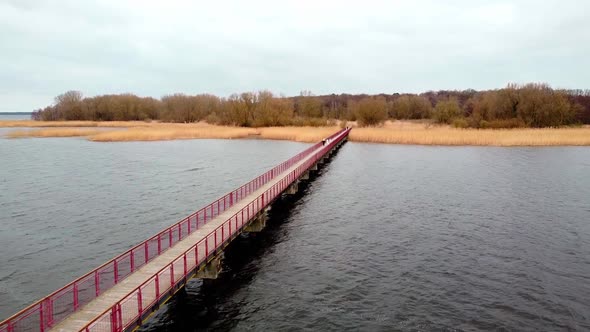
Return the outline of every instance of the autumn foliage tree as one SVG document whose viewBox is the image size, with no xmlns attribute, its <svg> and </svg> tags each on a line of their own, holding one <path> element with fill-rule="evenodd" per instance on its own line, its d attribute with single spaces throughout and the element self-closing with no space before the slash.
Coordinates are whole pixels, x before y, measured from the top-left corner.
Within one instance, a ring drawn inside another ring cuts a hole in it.
<svg viewBox="0 0 590 332">
<path fill-rule="evenodd" d="M 301 92 L 299 96 L 292 97 L 278 96 L 268 91 L 246 92 L 223 98 L 208 94 L 176 94 L 166 95 L 159 99 L 128 94 L 101 95 L 92 97 L 84 97 L 80 91 L 69 91 L 56 97 L 53 104 L 33 112 L 32 118 L 36 120 L 54 121 L 62 120 L 121 121 L 143 121 L 156 120 L 170 122 L 187 122 L 207 121 L 211 123 L 251 127 L 258 126 L 310 125 L 319 126 L 334 123 L 333 119 L 356 121 L 361 125 L 378 125 L 388 119 L 431 119 L 440 123 L 449 123 L 478 128 L 503 128 L 561 126 L 579 123 L 590 123 L 590 90 L 556 90 L 545 84 L 534 83 L 522 85 L 510 84 L 501 89 L 482 91 L 469 90 L 455 91 L 430 91 L 420 94 L 381 94 L 372 96 L 346 94 L 317 96 L 308 91 Z"/>
<path fill-rule="evenodd" d="M 253 123 L 255 127 L 270 126 L 284 126 L 290 124 L 294 114 L 294 107 L 293 102 L 283 97 L 275 97 L 270 91 L 262 91 L 258 93 L 257 100 L 257 104 L 255 110 Z"/>
<path fill-rule="evenodd" d="M 63 116 L 65 120 L 80 120 L 83 118 L 82 101 L 82 93 L 79 91 L 69 91 L 65 93 L 60 95 L 55 98 L 57 113 Z"/>
<path fill-rule="evenodd" d="M 522 86 L 511 84 L 504 89 L 482 92 L 469 99 L 464 106 L 465 111 L 470 126 L 486 128 L 539 127 L 571 125 L 577 121 L 577 115 L 581 110 L 580 105 L 570 103 L 566 92 L 553 89 L 545 84 L 527 84 Z"/>
<path fill-rule="evenodd" d="M 302 91 L 299 97 L 297 97 L 295 103 L 296 110 L 296 114 L 302 117 L 312 118 L 316 117 L 317 118 L 323 116 L 322 103 L 322 98 L 315 96 L 309 91 Z"/>
<path fill-rule="evenodd" d="M 432 110 L 432 105 L 428 99 L 423 96 L 407 95 L 403 95 L 392 101 L 389 113 L 390 118 L 401 119 L 423 119 L 430 118 Z"/>
<path fill-rule="evenodd" d="M 357 102 L 352 102 L 348 105 L 351 111 L 354 115 L 360 126 L 369 126 L 378 125 L 384 122 L 387 118 L 387 103 L 384 97 L 366 97 Z"/>
<path fill-rule="evenodd" d="M 446 99 L 440 100 L 436 105 L 433 114 L 433 119 L 438 123 L 445 123 L 449 124 L 455 119 L 462 115 L 462 111 L 459 105 L 457 98 L 451 97 Z"/>
<path fill-rule="evenodd" d="M 569 102 L 565 94 L 560 91 L 555 91 L 547 85 L 541 84 L 529 84 L 522 87 L 519 92 L 519 102 L 517 108 L 517 117 L 523 120 L 526 125 L 532 127 L 536 127 L 559 126 L 569 124 L 573 122 L 576 115 L 575 110 Z"/>
</svg>

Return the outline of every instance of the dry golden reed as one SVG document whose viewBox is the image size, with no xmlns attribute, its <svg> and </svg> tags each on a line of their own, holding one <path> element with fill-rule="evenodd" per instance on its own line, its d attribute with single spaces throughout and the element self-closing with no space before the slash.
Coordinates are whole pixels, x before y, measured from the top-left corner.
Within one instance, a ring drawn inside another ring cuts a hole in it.
<svg viewBox="0 0 590 332">
<path fill-rule="evenodd" d="M 25 130 L 20 130 L 9 132 L 6 136 L 10 138 L 42 137 L 44 138 L 53 137 L 72 137 L 89 136 L 97 134 L 102 131 L 97 129 L 77 128 L 47 128 L 49 129 Z"/>
<path fill-rule="evenodd" d="M 10 128 L 13 127 L 121 127 L 125 128 L 130 127 L 147 127 L 161 125 L 161 123 L 157 122 L 128 121 L 44 121 L 22 120 L 0 120 L 0 127 Z"/>
<path fill-rule="evenodd" d="M 305 142 L 317 142 L 337 131 L 341 127 L 279 127 L 249 128 L 211 125 L 203 122 L 186 124 L 174 123 L 117 121 L 111 122 L 72 121 L 62 122 L 23 121 L 0 121 L 0 127 L 93 127 L 91 128 L 51 128 L 35 130 L 20 130 L 8 133 L 6 137 L 57 137 L 86 136 L 89 140 L 104 142 L 129 141 L 143 141 L 214 138 L 221 139 L 256 138 Z M 393 121 L 379 127 L 355 128 L 350 133 L 350 141 L 380 143 L 428 145 L 467 145 L 490 146 L 590 146 L 590 127 L 569 128 L 519 129 L 459 129 L 446 126 L 435 126 L 429 123 L 414 121 Z M 357 125 L 350 121 L 349 125 Z M 109 130 L 103 128 L 118 128 Z"/>
<path fill-rule="evenodd" d="M 301 142 L 317 142 L 339 130 L 335 127 L 280 127 L 258 128 L 230 127 L 224 126 L 202 125 L 198 126 L 194 125 L 179 126 L 171 125 L 169 126 L 163 126 L 140 128 L 131 128 L 127 130 L 109 131 L 90 136 L 89 139 L 93 141 L 145 141 L 162 140 L 185 139 L 213 138 L 220 139 L 255 138 L 281 140 L 289 140 Z"/>
<path fill-rule="evenodd" d="M 486 146 L 584 146 L 590 145 L 590 128 L 571 128 L 519 129 L 458 129 L 447 127 L 436 127 L 430 128 L 399 130 L 394 130 L 387 128 L 357 128 L 351 131 L 350 140 L 357 142 L 365 142 L 399 144 L 432 145 L 463 145 Z"/>
<path fill-rule="evenodd" d="M 338 127 L 265 127 L 263 128 L 258 128 L 259 137 L 264 139 L 283 140 L 288 140 L 302 142 L 314 143 L 320 141 L 325 138 L 328 137 L 341 129 Z"/>
<path fill-rule="evenodd" d="M 246 138 L 252 135 L 256 135 L 256 130 L 251 128 L 235 127 L 211 126 L 204 127 L 188 126 L 184 128 L 175 126 L 163 127 L 131 128 L 126 130 L 108 131 L 90 136 L 89 140 L 100 142 L 135 141 L 151 141 L 164 140 L 187 139 L 231 139 Z"/>
</svg>

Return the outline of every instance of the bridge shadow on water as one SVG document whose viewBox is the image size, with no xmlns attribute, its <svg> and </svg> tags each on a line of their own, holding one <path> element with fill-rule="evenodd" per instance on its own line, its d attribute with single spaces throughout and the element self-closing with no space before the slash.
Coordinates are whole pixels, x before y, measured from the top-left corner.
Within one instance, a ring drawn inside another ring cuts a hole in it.
<svg viewBox="0 0 590 332">
<path fill-rule="evenodd" d="M 240 301 L 230 300 L 241 290 L 247 289 L 259 271 L 261 258 L 277 244 L 283 241 L 287 235 L 285 225 L 299 206 L 303 204 L 302 198 L 312 189 L 313 182 L 329 170 L 332 159 L 336 156 L 337 152 L 327 158 L 325 163 L 318 166 L 318 171 L 310 172 L 308 180 L 300 180 L 297 193 L 290 195 L 283 195 L 272 203 L 264 229 L 258 233 L 243 233 L 235 239 L 225 248 L 222 263 L 222 271 L 217 279 L 213 280 L 191 279 L 185 288 L 181 290 L 154 314 L 151 319 L 142 326 L 138 331 L 191 331 L 214 330 L 229 330 L 236 326 L 242 316 Z"/>
</svg>

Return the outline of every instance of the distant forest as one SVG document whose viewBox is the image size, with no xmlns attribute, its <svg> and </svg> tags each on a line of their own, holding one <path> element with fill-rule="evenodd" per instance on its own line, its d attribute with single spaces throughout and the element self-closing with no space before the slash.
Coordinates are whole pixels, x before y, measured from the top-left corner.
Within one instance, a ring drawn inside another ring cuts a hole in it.
<svg viewBox="0 0 590 332">
<path fill-rule="evenodd" d="M 337 94 L 317 96 L 306 90 L 296 97 L 277 96 L 268 91 L 247 92 L 223 98 L 208 94 L 189 95 L 183 94 L 166 95 L 159 99 L 138 96 L 131 94 L 103 95 L 85 98 L 80 91 L 69 91 L 56 97 L 54 104 L 32 112 L 32 119 L 48 121 L 65 120 L 114 121 L 145 121 L 154 120 L 185 123 L 203 121 L 215 124 L 251 127 L 299 125 L 317 126 L 335 124 L 335 120 L 357 121 L 360 126 L 379 125 L 389 119 L 430 119 L 437 123 L 445 123 L 457 127 L 492 128 L 539 127 L 554 127 L 590 123 L 590 90 L 556 90 L 546 84 L 531 83 L 523 85 L 511 84 L 501 89 L 482 91 L 469 90 L 457 91 L 431 91 L 419 94 L 390 94 L 368 95 Z"/>
</svg>

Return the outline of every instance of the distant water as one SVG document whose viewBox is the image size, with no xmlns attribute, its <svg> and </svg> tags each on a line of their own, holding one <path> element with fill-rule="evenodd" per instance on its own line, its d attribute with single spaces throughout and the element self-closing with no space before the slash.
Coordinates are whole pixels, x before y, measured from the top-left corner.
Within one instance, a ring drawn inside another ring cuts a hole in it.
<svg viewBox="0 0 590 332">
<path fill-rule="evenodd" d="M 240 237 L 226 251 L 222 276 L 212 282 L 191 281 L 186 290 L 161 309 L 142 330 L 147 331 L 241 330 L 353 330 L 468 331 L 487 330 L 532 331 L 590 331 L 590 148 L 555 148 L 431 147 L 347 143 L 322 171 L 301 187 L 300 194 L 273 205 L 268 226 L 263 233 Z M 196 140 L 140 143 L 95 143 L 80 139 L 0 139 L 0 244 L 0 317 L 6 317 L 19 308 L 57 288 L 127 248 L 306 147 L 303 143 L 254 140 Z"/>
<path fill-rule="evenodd" d="M 30 120 L 31 118 L 31 113 L 1 113 L 0 111 L 0 120 Z"/>
</svg>

